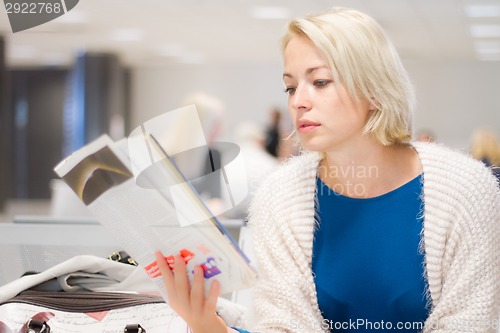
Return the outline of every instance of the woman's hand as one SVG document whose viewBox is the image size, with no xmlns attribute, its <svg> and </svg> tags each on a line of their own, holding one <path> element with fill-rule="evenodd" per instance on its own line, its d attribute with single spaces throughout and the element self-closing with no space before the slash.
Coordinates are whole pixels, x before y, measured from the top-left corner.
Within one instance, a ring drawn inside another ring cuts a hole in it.
<svg viewBox="0 0 500 333">
<path fill-rule="evenodd" d="M 203 270 L 200 266 L 196 266 L 194 270 L 194 277 L 192 287 L 190 285 L 186 270 L 186 265 L 183 258 L 179 255 L 174 257 L 174 268 L 172 272 L 164 256 L 160 252 L 156 252 L 156 260 L 167 290 L 169 306 L 173 309 L 187 322 L 193 333 L 219 333 L 236 332 L 228 327 L 224 321 L 216 314 L 216 305 L 220 290 L 220 285 L 218 281 L 212 282 L 207 298 L 205 297 L 204 284 L 204 277 Z"/>
</svg>

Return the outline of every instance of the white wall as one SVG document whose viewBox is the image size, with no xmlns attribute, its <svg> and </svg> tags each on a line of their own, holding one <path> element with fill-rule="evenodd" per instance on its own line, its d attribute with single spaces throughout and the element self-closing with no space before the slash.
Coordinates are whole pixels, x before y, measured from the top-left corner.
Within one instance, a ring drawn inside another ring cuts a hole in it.
<svg viewBox="0 0 500 333">
<path fill-rule="evenodd" d="M 500 138 L 500 63 L 495 62 L 443 63 L 414 62 L 405 64 L 416 87 L 417 97 L 417 111 L 415 115 L 414 127 L 417 132 L 421 129 L 429 129 L 436 134 L 437 140 L 453 147 L 464 149 L 468 148 L 471 135 L 476 128 L 486 126 L 494 130 Z"/>
<path fill-rule="evenodd" d="M 276 65 L 219 65 L 215 66 L 189 65 L 169 68 L 138 68 L 133 71 L 132 106 L 132 122 L 134 126 L 164 112 L 182 106 L 184 96 L 193 91 L 202 90 L 220 97 L 226 104 L 227 112 L 223 134 L 220 140 L 232 140 L 232 128 L 241 120 L 254 120 L 264 124 L 268 122 L 268 111 L 274 105 L 280 106 L 286 112 L 286 97 L 281 79 L 282 70 L 281 65 Z M 474 129 L 481 126 L 489 126 L 500 135 L 500 64 L 496 62 L 444 63 L 436 63 L 420 61 L 412 61 L 405 64 L 416 87 L 418 104 L 414 122 L 415 131 L 429 129 L 436 134 L 437 140 L 453 147 L 467 149 L 469 139 Z"/>
</svg>

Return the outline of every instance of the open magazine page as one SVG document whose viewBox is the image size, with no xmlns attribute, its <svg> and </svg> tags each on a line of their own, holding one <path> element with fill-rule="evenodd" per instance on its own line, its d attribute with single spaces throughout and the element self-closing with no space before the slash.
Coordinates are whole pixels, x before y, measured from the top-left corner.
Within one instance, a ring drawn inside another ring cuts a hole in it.
<svg viewBox="0 0 500 333">
<path fill-rule="evenodd" d="M 105 226 L 106 221 L 120 221 L 120 224 L 111 224 L 112 231 L 118 242 L 124 246 L 125 250 L 142 265 L 152 277 L 158 277 L 154 255 L 155 250 L 161 250 L 170 262 L 175 255 L 180 253 L 187 264 L 188 273 L 191 275 L 195 265 L 202 265 L 208 283 L 215 277 L 221 284 L 223 292 L 228 292 L 250 286 L 255 278 L 255 272 L 249 268 L 245 258 L 241 257 L 230 240 L 208 221 L 204 221 L 183 227 L 179 227 L 176 214 L 172 214 L 173 206 L 164 205 L 164 197 L 153 190 L 145 190 L 135 186 L 131 186 L 127 183 L 122 184 L 103 194 L 101 198 L 88 206 Z M 161 287 L 163 283 L 159 278 L 158 283 Z"/>
<path fill-rule="evenodd" d="M 190 186 L 186 183 L 180 182 L 178 172 L 168 160 L 160 160 L 142 176 L 140 187 L 132 173 L 132 163 L 122 146 L 112 142 L 106 135 L 76 152 L 57 166 L 55 171 L 70 186 L 96 217 L 114 236 L 123 247 L 156 281 L 163 295 L 167 296 L 155 262 L 154 253 L 160 249 L 170 262 L 173 256 L 180 253 L 186 262 L 188 274 L 192 279 L 194 265 L 201 265 L 204 270 L 207 286 L 216 278 L 221 284 L 223 293 L 251 286 L 257 277 L 255 272 L 232 239 L 214 220 L 210 213 Z M 206 218 L 181 227 L 180 218 L 189 221 L 194 217 L 185 215 L 197 210 L 196 219 L 205 214 Z M 172 194 L 172 185 L 177 187 L 177 201 Z"/>
<path fill-rule="evenodd" d="M 44 330 L 50 332 L 78 333 L 85 332 L 124 332 L 124 323 L 135 323 L 140 321 L 143 326 L 146 321 L 148 326 L 147 333 L 162 333 L 166 332 L 177 333 L 185 333 L 190 331 L 185 321 L 180 317 L 165 303 L 153 303 L 145 305 L 134 306 L 117 309 L 87 313 L 77 312 L 68 312 L 49 308 L 23 303 L 4 303 L 0 308 L 0 317 L 6 326 L 0 326 L 0 332 L 36 332 L 32 330 L 20 331 L 9 328 L 22 328 L 36 313 L 38 319 L 45 315 L 50 321 L 50 331 Z"/>
</svg>

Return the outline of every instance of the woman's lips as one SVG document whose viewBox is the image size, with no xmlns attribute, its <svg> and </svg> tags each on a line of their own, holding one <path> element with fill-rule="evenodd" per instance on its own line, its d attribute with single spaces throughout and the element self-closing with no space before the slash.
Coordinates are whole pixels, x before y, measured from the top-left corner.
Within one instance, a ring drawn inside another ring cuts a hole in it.
<svg viewBox="0 0 500 333">
<path fill-rule="evenodd" d="M 297 129 L 299 133 L 304 134 L 313 131 L 321 125 L 318 123 L 307 120 L 299 120 L 298 124 L 297 125 Z"/>
</svg>

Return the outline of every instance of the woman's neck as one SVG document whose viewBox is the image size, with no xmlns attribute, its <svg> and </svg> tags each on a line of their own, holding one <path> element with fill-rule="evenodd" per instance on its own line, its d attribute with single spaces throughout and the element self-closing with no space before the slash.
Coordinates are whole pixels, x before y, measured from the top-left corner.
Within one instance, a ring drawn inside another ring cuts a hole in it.
<svg viewBox="0 0 500 333">
<path fill-rule="evenodd" d="M 414 178 L 421 173 L 420 161 L 416 152 L 410 145 L 385 146 L 373 140 L 367 140 L 361 144 L 352 146 L 348 149 L 338 149 L 323 153 L 324 157 L 319 166 L 319 176 L 324 183 L 336 192 L 349 197 L 367 198 L 378 196 L 391 191 L 399 187 Z"/>
</svg>

